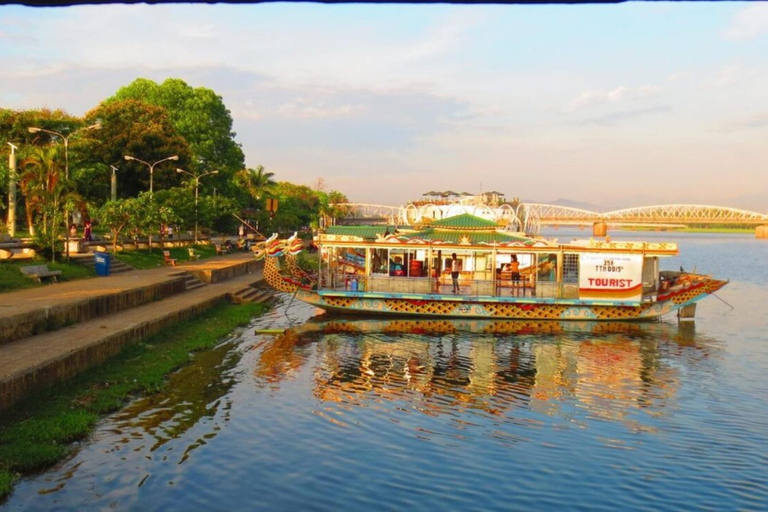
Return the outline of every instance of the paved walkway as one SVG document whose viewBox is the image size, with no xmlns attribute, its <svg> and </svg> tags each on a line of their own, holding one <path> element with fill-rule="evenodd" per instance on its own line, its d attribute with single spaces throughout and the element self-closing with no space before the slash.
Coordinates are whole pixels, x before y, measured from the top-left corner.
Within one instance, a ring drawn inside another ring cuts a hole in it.
<svg viewBox="0 0 768 512">
<path fill-rule="evenodd" d="M 252 254 L 243 252 L 201 260 L 197 262 L 181 262 L 176 267 L 167 266 L 144 270 L 135 270 L 105 277 L 97 277 L 53 284 L 11 292 L 0 293 L 0 318 L 13 316 L 17 314 L 79 301 L 87 297 L 111 294 L 121 291 L 139 288 L 167 280 L 178 279 L 172 275 L 182 271 L 187 271 L 217 268 L 248 260 L 253 260 Z"/>
<path fill-rule="evenodd" d="M 56 378 L 68 376 L 78 371 L 70 360 L 98 358 L 99 345 L 116 344 L 121 346 L 130 338 L 143 333 L 150 334 L 158 328 L 192 316 L 224 297 L 262 280 L 261 269 L 255 272 L 167 297 L 159 301 L 103 316 L 68 327 L 0 345 L 0 388 L 23 387 L 39 380 L 36 374 L 56 366 Z M 179 279 L 171 275 L 183 270 L 220 268 L 254 259 L 249 252 L 224 256 L 150 270 L 137 270 L 109 276 L 47 285 L 15 292 L 0 293 L 0 316 L 80 301 L 84 298 L 138 288 L 167 279 Z M 78 360 L 75 366 L 81 365 Z"/>
</svg>

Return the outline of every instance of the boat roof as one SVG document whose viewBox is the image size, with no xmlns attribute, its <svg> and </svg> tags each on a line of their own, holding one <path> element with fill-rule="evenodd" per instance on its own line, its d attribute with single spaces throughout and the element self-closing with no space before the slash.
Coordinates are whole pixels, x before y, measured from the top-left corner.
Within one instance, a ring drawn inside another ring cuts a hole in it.
<svg viewBox="0 0 768 512">
<path fill-rule="evenodd" d="M 506 230 L 495 222 L 468 214 L 462 214 L 450 218 L 433 221 L 416 229 L 401 229 L 394 225 L 384 226 L 330 226 L 320 237 L 321 242 L 358 243 L 370 243 L 385 245 L 391 248 L 397 246 L 440 245 L 472 247 L 479 249 L 486 247 L 543 250 L 547 248 L 578 252 L 591 252 L 642 253 L 655 256 L 667 256 L 679 254 L 677 244 L 669 242 L 644 242 L 597 240 L 576 240 L 566 243 L 526 236 L 525 234 Z"/>
<path fill-rule="evenodd" d="M 397 233 L 397 228 L 394 226 L 376 226 L 365 225 L 361 226 L 331 226 L 326 229 L 324 238 L 329 241 L 337 240 L 342 241 L 353 239 L 374 240 L 379 237 Z"/>
<path fill-rule="evenodd" d="M 498 246 L 531 247 L 556 246 L 553 242 L 538 238 L 532 238 L 520 233 L 505 231 L 503 227 L 495 222 L 468 214 L 463 214 L 431 222 L 418 229 L 399 229 L 395 226 L 333 226 L 328 228 L 322 237 L 323 241 L 329 242 L 374 241 L 378 243 L 401 244 L 417 244 L 424 243 L 475 246 L 490 245 Z"/>
</svg>

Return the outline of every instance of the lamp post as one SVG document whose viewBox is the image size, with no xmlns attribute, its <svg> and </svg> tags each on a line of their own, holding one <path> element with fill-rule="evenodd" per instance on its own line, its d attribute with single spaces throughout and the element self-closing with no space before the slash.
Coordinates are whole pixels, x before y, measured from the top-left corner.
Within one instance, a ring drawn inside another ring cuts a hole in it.
<svg viewBox="0 0 768 512">
<path fill-rule="evenodd" d="M 11 152 L 9 156 L 9 196 L 8 205 L 7 228 L 8 233 L 11 237 L 15 237 L 16 221 L 16 156 L 15 152 L 18 148 L 9 142 L 8 144 L 11 148 Z"/>
<path fill-rule="evenodd" d="M 195 185 L 195 226 L 194 243 L 197 244 L 198 242 L 198 200 L 199 182 L 201 177 L 208 175 L 216 174 L 220 171 L 216 170 L 200 174 L 194 174 L 188 171 L 178 168 L 176 168 L 177 173 L 184 173 L 189 175 L 193 177 Z"/>
<path fill-rule="evenodd" d="M 110 165 L 111 170 L 112 168 L 111 181 L 111 199 L 112 201 L 116 201 L 117 195 L 117 183 L 116 172 L 118 168 L 114 165 Z"/>
<path fill-rule="evenodd" d="M 37 127 L 29 127 L 28 130 L 31 133 L 43 132 L 58 136 L 64 141 L 65 155 L 65 174 L 67 179 L 69 178 L 68 163 L 68 141 L 70 137 L 80 132 L 88 130 L 97 130 L 102 128 L 101 123 L 95 123 L 95 124 L 75 130 L 67 135 L 54 131 Z"/>
<path fill-rule="evenodd" d="M 68 156 L 68 141 L 70 137 L 80 132 L 90 130 L 98 130 L 102 128 L 101 123 L 95 123 L 95 124 L 80 128 L 66 135 L 58 132 L 38 127 L 29 127 L 28 130 L 31 133 L 43 132 L 58 136 L 64 141 L 65 155 L 65 178 L 69 181 Z M 70 246 L 69 212 L 65 209 L 64 213 L 66 228 L 66 256 L 69 260 Z"/>
<path fill-rule="evenodd" d="M 125 155 L 124 158 L 128 161 L 136 161 L 148 166 L 150 174 L 150 194 L 154 193 L 153 192 L 153 176 L 154 166 L 160 163 L 170 160 L 177 160 L 180 158 L 176 155 L 174 155 L 152 163 L 147 162 L 137 158 L 129 155 Z"/>
</svg>

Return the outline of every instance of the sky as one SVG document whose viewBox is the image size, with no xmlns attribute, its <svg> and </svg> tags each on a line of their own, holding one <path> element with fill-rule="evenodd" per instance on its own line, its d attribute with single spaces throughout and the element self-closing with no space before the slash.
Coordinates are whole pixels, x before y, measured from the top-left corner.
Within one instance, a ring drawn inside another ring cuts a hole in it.
<svg viewBox="0 0 768 512">
<path fill-rule="evenodd" d="M 265 166 L 276 178 L 315 187 L 321 178 L 326 189 L 344 192 L 352 202 L 397 206 L 437 189 L 476 193 L 494 190 L 529 201 L 547 203 L 562 199 L 587 203 L 604 210 L 663 204 L 708 204 L 768 213 L 768 2 L 633 2 L 614 5 L 575 5 L 315 4 L 310 3 L 111 5 L 40 8 L 0 5 L 0 107 L 16 109 L 59 108 L 79 117 L 137 78 L 181 78 L 192 86 L 214 89 L 229 109 L 249 167 Z"/>
</svg>

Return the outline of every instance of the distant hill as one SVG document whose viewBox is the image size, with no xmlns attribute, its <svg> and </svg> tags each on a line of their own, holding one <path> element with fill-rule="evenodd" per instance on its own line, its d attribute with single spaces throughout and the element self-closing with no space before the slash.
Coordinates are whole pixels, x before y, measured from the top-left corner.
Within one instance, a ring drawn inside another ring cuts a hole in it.
<svg viewBox="0 0 768 512">
<path fill-rule="evenodd" d="M 567 207 L 599 212 L 607 210 L 603 207 L 599 206 L 589 203 L 569 200 L 567 199 L 560 198 L 553 201 L 542 201 L 532 200 L 526 199 L 521 202 L 526 203 L 533 203 L 548 204 Z"/>
</svg>

